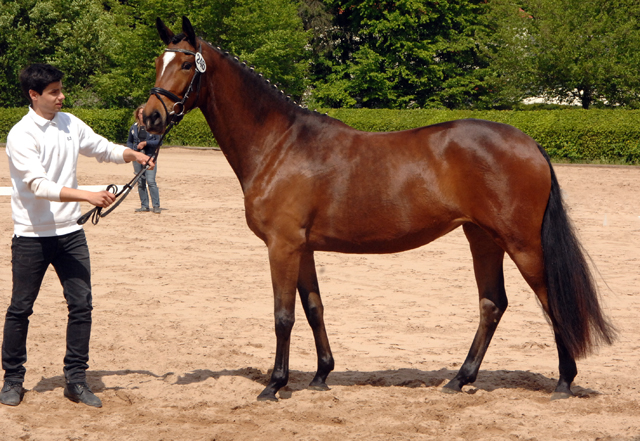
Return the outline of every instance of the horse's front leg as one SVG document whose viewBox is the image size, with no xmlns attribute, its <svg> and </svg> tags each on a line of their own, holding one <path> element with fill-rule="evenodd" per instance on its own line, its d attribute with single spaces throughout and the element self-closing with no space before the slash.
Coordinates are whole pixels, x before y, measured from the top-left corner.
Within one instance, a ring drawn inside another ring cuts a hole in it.
<svg viewBox="0 0 640 441">
<path fill-rule="evenodd" d="M 258 396 L 258 401 L 277 401 L 276 392 L 287 384 L 289 373 L 289 356 L 291 331 L 295 321 L 295 299 L 297 282 L 300 263 L 300 252 L 299 248 L 283 240 L 274 239 L 268 245 L 271 274 L 274 293 L 274 307 L 275 329 L 277 341 L 275 363 L 270 381 L 266 387 Z"/>
<path fill-rule="evenodd" d="M 327 335 L 323 315 L 324 309 L 321 299 L 314 258 L 313 251 L 305 251 L 302 255 L 298 280 L 298 289 L 301 300 L 308 322 L 312 329 L 314 337 L 317 354 L 317 371 L 314 378 L 309 385 L 310 389 L 319 390 L 330 390 L 326 383 L 326 379 L 328 375 L 334 368 L 334 361 Z"/>
</svg>

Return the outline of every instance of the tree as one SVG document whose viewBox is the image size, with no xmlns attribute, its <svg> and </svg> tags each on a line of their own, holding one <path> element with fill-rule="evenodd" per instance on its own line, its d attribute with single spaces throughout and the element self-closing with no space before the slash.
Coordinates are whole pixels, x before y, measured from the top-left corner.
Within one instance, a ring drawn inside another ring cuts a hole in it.
<svg viewBox="0 0 640 441">
<path fill-rule="evenodd" d="M 476 29 L 482 26 L 484 1 L 480 0 L 444 0 L 436 2 L 425 0 L 326 0 L 335 19 L 329 36 L 336 43 L 328 45 L 331 51 L 326 56 L 316 58 L 313 71 L 315 75 L 313 96 L 319 105 L 334 107 L 376 107 L 399 108 L 424 107 L 468 107 L 485 92 L 483 81 L 484 64 L 477 52 Z"/>
<path fill-rule="evenodd" d="M 179 30 L 181 26 L 181 17 L 191 8 L 186 1 L 176 0 L 130 0 L 113 3 L 109 11 L 113 19 L 113 26 L 102 31 L 111 35 L 111 44 L 101 49 L 105 58 L 108 62 L 106 68 L 91 77 L 92 91 L 98 96 L 103 107 L 134 107 L 146 101 L 149 95 L 149 91 L 155 81 L 155 58 L 161 54 L 164 49 L 164 44 L 159 37 L 154 22 L 158 16 L 173 28 Z"/>
<path fill-rule="evenodd" d="M 28 64 L 33 54 L 39 51 L 40 47 L 36 34 L 36 30 L 28 25 L 29 11 L 34 5 L 24 5 L 14 1 L 0 0 L 0 73 L 0 107 L 12 107 L 26 104 L 28 102 L 20 90 L 18 79 L 20 70 Z M 35 0 L 31 3 L 35 4 Z"/>
<path fill-rule="evenodd" d="M 96 0 L 50 0 L 46 1 L 24 0 L 13 1 L 1 0 L 0 20 L 0 65 L 5 73 L 0 82 L 0 106 L 15 106 L 27 104 L 27 100 L 19 89 L 18 78 L 20 70 L 30 63 L 39 62 L 50 63 L 65 72 L 64 86 L 68 104 L 78 101 L 93 101 L 88 91 L 91 85 L 91 77 L 105 69 L 107 62 L 104 56 L 105 48 L 114 43 L 111 35 L 103 30 L 113 25 L 113 17 L 104 7 L 103 2 Z"/>
<path fill-rule="evenodd" d="M 267 78 L 280 86 L 295 99 L 300 99 L 306 88 L 309 53 L 306 48 L 308 41 L 308 34 L 303 28 L 302 21 L 298 13 L 298 2 L 290 0 L 196 0 L 192 22 L 199 34 L 216 45 L 220 46 L 248 64 L 253 66 Z"/>
<path fill-rule="evenodd" d="M 511 0 L 490 0 L 490 21 L 494 26 L 493 33 L 484 38 L 483 51 L 490 58 L 493 75 L 491 80 L 496 92 L 496 102 L 518 101 L 527 96 L 543 96 L 563 102 L 579 101 L 586 110 L 593 104 L 614 106 L 623 105 L 640 106 L 640 51 L 640 4 L 635 0 L 523 0 L 515 3 Z"/>
<path fill-rule="evenodd" d="M 19 88 L 18 75 L 23 67 L 34 62 L 44 62 L 52 64 L 64 71 L 65 106 L 104 107 L 132 107 L 145 101 L 155 78 L 154 59 L 162 53 L 164 46 L 157 34 L 154 21 L 158 16 L 179 33 L 183 14 L 190 17 L 200 35 L 224 47 L 256 67 L 265 75 L 285 88 L 298 100 L 306 88 L 306 72 L 308 68 L 307 34 L 297 13 L 298 3 L 288 0 L 47 0 L 0 0 L 0 106 L 11 107 L 28 103 Z"/>
</svg>

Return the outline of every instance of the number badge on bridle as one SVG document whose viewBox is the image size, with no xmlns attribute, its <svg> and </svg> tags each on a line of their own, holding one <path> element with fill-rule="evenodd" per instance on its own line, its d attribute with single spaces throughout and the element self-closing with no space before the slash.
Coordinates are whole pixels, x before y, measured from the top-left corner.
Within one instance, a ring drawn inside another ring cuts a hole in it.
<svg viewBox="0 0 640 441">
<path fill-rule="evenodd" d="M 199 52 L 195 54 L 195 62 L 196 68 L 198 72 L 203 73 L 206 71 L 206 63 L 203 57 L 200 52 Z"/>
</svg>

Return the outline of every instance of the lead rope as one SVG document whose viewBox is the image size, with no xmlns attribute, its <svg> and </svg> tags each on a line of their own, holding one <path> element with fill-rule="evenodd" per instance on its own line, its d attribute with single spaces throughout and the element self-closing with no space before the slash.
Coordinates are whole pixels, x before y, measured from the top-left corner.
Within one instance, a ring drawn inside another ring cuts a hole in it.
<svg viewBox="0 0 640 441">
<path fill-rule="evenodd" d="M 160 141 L 157 146 L 153 155 L 147 161 L 144 166 L 129 183 L 127 183 L 118 193 L 116 184 L 111 184 L 107 186 L 107 191 L 114 193 L 117 199 L 111 207 L 103 213 L 102 212 L 103 207 L 95 207 L 83 215 L 77 220 L 77 224 L 82 225 L 86 223 L 90 218 L 93 225 L 97 225 L 101 217 L 105 217 L 115 209 L 128 195 L 143 173 L 150 168 L 149 162 L 152 160 L 156 161 L 160 150 L 161 145 L 165 136 L 176 123 L 173 119 L 172 119 L 161 137 Z"/>
</svg>

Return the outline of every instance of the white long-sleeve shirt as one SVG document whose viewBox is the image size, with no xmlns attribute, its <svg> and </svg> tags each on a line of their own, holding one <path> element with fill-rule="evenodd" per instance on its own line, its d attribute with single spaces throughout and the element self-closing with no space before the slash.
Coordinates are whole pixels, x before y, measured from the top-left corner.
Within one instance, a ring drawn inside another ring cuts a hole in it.
<svg viewBox="0 0 640 441">
<path fill-rule="evenodd" d="M 12 128 L 7 137 L 6 151 L 9 161 L 12 189 L 11 201 L 15 236 L 41 237 L 65 235 L 83 228 L 76 221 L 81 215 L 80 204 L 76 202 L 60 202 L 60 193 L 63 187 L 78 188 L 76 173 L 78 154 L 94 157 L 100 162 L 126 163 L 123 157 L 126 147 L 112 143 L 96 133 L 80 119 L 68 113 L 58 112 L 52 120 L 45 119 L 29 107 L 29 112 Z"/>
</svg>

